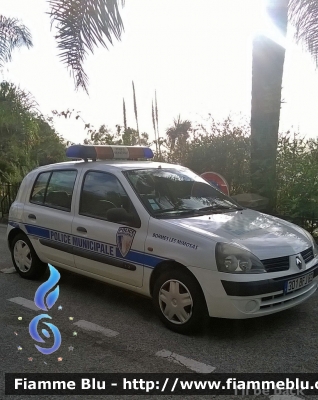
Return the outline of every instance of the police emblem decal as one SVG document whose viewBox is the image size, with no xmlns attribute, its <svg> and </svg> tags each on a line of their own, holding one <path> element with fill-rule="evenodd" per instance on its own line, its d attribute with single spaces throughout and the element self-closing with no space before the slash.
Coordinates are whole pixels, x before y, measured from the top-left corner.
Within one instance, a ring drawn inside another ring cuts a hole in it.
<svg viewBox="0 0 318 400">
<path fill-rule="evenodd" d="M 126 257 L 131 248 L 136 231 L 134 229 L 126 227 L 120 227 L 117 232 L 116 239 L 117 245 L 120 252 L 123 257 Z"/>
<path fill-rule="evenodd" d="M 302 267 L 302 262 L 300 258 L 301 257 L 296 256 L 296 264 L 299 269 L 303 268 Z"/>
</svg>

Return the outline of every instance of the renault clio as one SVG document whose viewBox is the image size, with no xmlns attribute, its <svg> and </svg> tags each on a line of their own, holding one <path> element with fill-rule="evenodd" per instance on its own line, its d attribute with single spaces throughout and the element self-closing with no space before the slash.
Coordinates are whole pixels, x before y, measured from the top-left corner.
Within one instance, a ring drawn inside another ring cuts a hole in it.
<svg viewBox="0 0 318 400">
<path fill-rule="evenodd" d="M 188 169 L 178 165 L 149 161 L 154 156 L 150 148 L 138 147 L 75 145 L 67 148 L 67 154 L 73 161 L 44 166 L 34 170 L 25 177 L 10 210 L 7 237 L 15 268 L 23 278 L 33 279 L 43 275 L 48 264 L 125 288 L 152 298 L 156 310 L 163 323 L 172 330 L 183 333 L 198 327 L 206 316 L 238 319 L 264 316 L 293 307 L 307 300 L 317 290 L 318 252 L 312 236 L 300 227 L 272 216 L 241 207 L 233 200 Z"/>
</svg>

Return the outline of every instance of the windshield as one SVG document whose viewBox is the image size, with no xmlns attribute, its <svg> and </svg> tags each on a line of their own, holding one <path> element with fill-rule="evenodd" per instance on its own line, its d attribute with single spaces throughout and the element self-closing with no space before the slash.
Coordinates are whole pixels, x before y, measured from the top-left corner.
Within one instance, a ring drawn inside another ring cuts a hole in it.
<svg viewBox="0 0 318 400">
<path fill-rule="evenodd" d="M 131 184 L 144 205 L 151 215 L 157 218 L 165 218 L 169 217 L 174 218 L 189 216 L 235 211 L 242 209 L 235 201 L 228 197 L 191 171 L 185 168 L 179 169 L 154 168 L 152 169 L 130 170 L 123 173 Z"/>
</svg>

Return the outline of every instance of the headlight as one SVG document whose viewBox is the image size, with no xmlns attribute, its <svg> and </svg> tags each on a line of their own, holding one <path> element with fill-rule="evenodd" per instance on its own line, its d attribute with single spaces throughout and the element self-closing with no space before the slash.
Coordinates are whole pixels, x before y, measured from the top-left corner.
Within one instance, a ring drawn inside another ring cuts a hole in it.
<svg viewBox="0 0 318 400">
<path fill-rule="evenodd" d="M 316 242 L 315 241 L 314 239 L 313 241 L 313 253 L 314 257 L 318 257 L 318 246 Z"/>
<path fill-rule="evenodd" d="M 308 232 L 304 230 L 305 233 L 307 237 L 308 237 L 312 244 L 313 248 L 313 253 L 314 257 L 318 257 L 318 246 L 315 240 L 312 235 Z"/>
<path fill-rule="evenodd" d="M 233 273 L 265 273 L 266 271 L 263 265 L 259 259 L 254 255 L 250 252 L 232 244 L 226 243 L 216 243 L 216 257 L 217 267 L 220 272 Z"/>
</svg>

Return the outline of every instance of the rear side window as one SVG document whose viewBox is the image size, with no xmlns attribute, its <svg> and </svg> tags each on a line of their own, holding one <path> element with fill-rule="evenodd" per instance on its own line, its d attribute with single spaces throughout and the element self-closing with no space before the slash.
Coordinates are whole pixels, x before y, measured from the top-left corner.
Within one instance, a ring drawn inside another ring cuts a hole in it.
<svg viewBox="0 0 318 400">
<path fill-rule="evenodd" d="M 30 200 L 31 202 L 54 208 L 60 209 L 64 211 L 70 211 L 75 180 L 76 180 L 77 171 L 73 170 L 46 172 L 39 175 L 35 183 Z"/>
<path fill-rule="evenodd" d="M 46 190 L 49 179 L 51 175 L 51 172 L 46 172 L 39 174 L 34 185 L 33 190 L 31 196 L 30 202 L 39 204 L 43 204 Z"/>
</svg>

